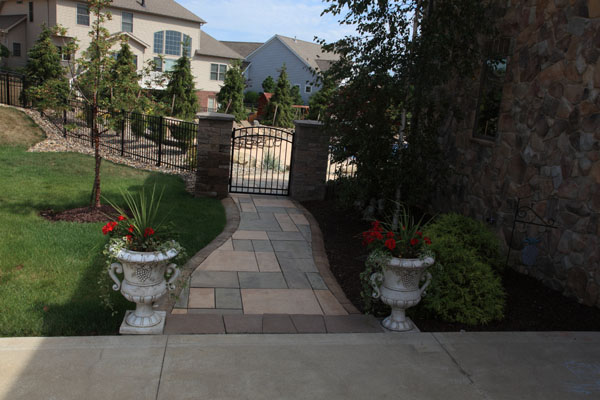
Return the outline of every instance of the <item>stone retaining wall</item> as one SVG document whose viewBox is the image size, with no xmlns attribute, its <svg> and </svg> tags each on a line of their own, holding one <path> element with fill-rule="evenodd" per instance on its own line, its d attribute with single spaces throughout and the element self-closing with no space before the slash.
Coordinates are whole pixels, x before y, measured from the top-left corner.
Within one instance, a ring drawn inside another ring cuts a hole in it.
<svg viewBox="0 0 600 400">
<path fill-rule="evenodd" d="M 493 140 L 473 139 L 474 111 L 477 106 L 479 79 L 460 82 L 465 94 L 456 98 L 467 118 L 454 124 L 444 143 L 453 171 L 449 184 L 440 191 L 439 209 L 458 211 L 490 222 L 506 244 L 510 237 L 516 198 L 525 198 L 544 219 L 555 219 L 561 229 L 547 230 L 518 225 L 514 238 L 513 265 L 522 272 L 533 275 L 549 286 L 590 305 L 600 306 L 600 52 L 600 0 L 511 0 L 506 14 L 500 23 L 500 31 L 512 41 L 501 106 L 498 136 Z M 521 265 L 518 258 L 524 237 L 538 237 L 542 239 L 538 261 L 532 268 Z"/>
</svg>

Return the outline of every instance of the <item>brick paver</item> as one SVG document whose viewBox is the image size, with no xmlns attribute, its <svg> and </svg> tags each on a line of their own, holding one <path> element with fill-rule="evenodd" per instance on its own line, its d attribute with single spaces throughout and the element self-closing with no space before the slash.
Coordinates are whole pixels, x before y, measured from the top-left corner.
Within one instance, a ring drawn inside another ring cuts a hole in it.
<svg viewBox="0 0 600 400">
<path fill-rule="evenodd" d="M 168 333 L 220 333 L 224 330 L 228 333 L 318 333 L 347 331 L 352 332 L 377 331 L 378 321 L 372 317 L 362 316 L 348 316 L 349 311 L 355 312 L 326 267 L 318 266 L 316 260 L 323 264 L 324 253 L 322 244 L 317 244 L 318 252 L 313 252 L 313 234 L 310 223 L 315 219 L 291 199 L 269 196 L 231 194 L 240 214 L 239 227 L 228 240 L 206 258 L 192 274 L 188 286 L 184 291 L 167 321 Z M 197 325 L 203 322 L 210 324 L 206 329 L 200 329 Z"/>
</svg>

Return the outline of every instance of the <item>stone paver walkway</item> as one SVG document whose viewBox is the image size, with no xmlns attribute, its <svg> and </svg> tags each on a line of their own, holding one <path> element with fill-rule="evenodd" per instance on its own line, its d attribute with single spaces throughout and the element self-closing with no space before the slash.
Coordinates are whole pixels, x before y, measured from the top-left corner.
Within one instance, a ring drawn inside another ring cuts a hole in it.
<svg viewBox="0 0 600 400">
<path fill-rule="evenodd" d="M 328 269 L 328 264 L 323 266 L 324 248 L 313 252 L 313 242 L 322 243 L 322 238 L 313 241 L 314 226 L 310 223 L 311 215 L 295 202 L 286 197 L 265 196 L 244 194 L 231 194 L 240 214 L 239 227 L 228 240 L 205 259 L 192 274 L 187 287 L 168 319 L 165 333 L 284 333 L 365 332 L 382 331 L 376 320 L 371 317 L 348 314 L 358 312 L 347 300 Z"/>
</svg>

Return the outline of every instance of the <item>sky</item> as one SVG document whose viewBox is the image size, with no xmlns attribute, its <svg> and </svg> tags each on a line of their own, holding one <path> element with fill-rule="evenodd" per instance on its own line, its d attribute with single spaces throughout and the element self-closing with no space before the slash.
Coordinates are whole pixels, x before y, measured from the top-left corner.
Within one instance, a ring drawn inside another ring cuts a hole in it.
<svg viewBox="0 0 600 400">
<path fill-rule="evenodd" d="M 328 4 L 320 0 L 193 0 L 175 0 L 207 22 L 201 29 L 218 40 L 230 41 L 264 42 L 276 34 L 308 41 L 314 41 L 315 36 L 330 42 L 340 39 L 349 34 L 354 33 L 354 28 L 347 26 L 342 26 L 337 22 L 340 16 L 332 16 L 328 14 L 322 17 L 320 15 Z"/>
</svg>

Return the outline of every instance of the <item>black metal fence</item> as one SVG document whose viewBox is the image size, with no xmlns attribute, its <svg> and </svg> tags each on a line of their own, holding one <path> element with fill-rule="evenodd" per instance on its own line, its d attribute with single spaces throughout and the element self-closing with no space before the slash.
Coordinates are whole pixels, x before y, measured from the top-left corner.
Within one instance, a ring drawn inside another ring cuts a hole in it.
<svg viewBox="0 0 600 400">
<path fill-rule="evenodd" d="M 134 113 L 101 111 L 99 115 L 100 124 L 98 128 L 101 148 L 112 154 L 123 156 L 148 164 L 185 171 L 196 171 L 196 140 L 198 129 L 197 123 L 184 121 L 173 118 Z M 93 147 L 92 112 L 90 107 L 84 102 L 80 100 L 74 100 L 66 110 L 57 113 L 47 111 L 44 115 L 62 132 L 65 137 L 70 137 L 83 144 Z M 22 94 L 24 87 L 24 76 L 12 72 L 0 71 L 0 103 L 16 106 L 27 107 Z"/>
<path fill-rule="evenodd" d="M 177 119 L 159 116 L 122 112 L 99 112 L 100 125 L 98 127 L 101 148 L 112 154 L 123 156 L 148 164 L 186 171 L 194 171 L 196 167 L 196 139 L 198 128 L 196 123 L 183 121 Z M 74 101 L 69 108 L 61 113 L 54 113 L 46 114 L 47 118 L 61 131 L 65 137 L 69 137 L 85 145 L 93 146 L 92 115 L 91 108 L 81 101 Z"/>
<path fill-rule="evenodd" d="M 16 106 L 26 106 L 22 94 L 24 87 L 24 79 L 23 75 L 5 71 L 0 71 L 0 103 Z"/>
</svg>

